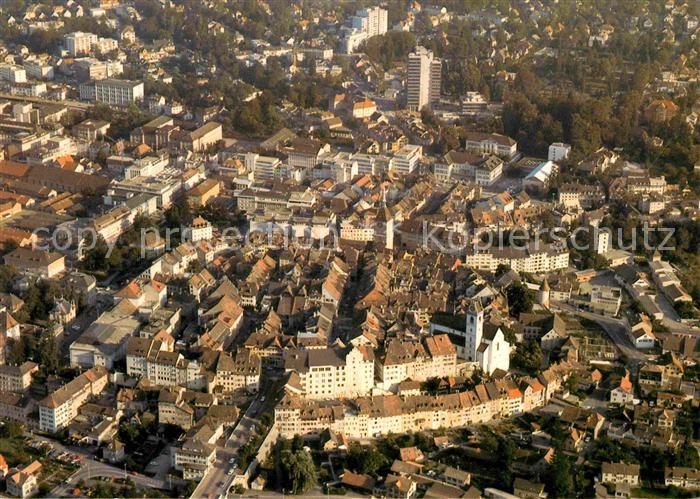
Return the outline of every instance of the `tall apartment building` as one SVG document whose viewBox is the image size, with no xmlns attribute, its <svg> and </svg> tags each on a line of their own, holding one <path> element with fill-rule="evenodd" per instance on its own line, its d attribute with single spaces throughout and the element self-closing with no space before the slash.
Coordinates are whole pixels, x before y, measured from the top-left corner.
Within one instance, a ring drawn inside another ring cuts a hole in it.
<svg viewBox="0 0 700 499">
<path fill-rule="evenodd" d="M 387 32 L 388 26 L 388 11 L 379 7 L 375 7 L 358 10 L 356 16 L 353 16 L 352 27 L 364 31 L 367 35 L 369 37 L 381 35 Z"/>
<path fill-rule="evenodd" d="M 342 43 L 344 52 L 351 55 L 364 41 L 373 36 L 381 35 L 387 32 L 388 28 L 388 11 L 379 7 L 360 9 L 352 18 L 350 26 L 343 28 L 344 32 Z"/>
<path fill-rule="evenodd" d="M 98 43 L 98 37 L 95 33 L 77 32 L 64 35 L 64 41 L 67 51 L 73 56 L 90 53 L 92 51 L 92 47 Z"/>
<path fill-rule="evenodd" d="M 423 47 L 419 46 L 413 53 L 409 54 L 408 62 L 407 87 L 407 108 L 412 111 L 419 111 L 424 107 L 439 101 L 441 85 L 441 76 L 442 64 L 440 59 L 434 57 L 432 52 Z"/>
<path fill-rule="evenodd" d="M 143 100 L 144 96 L 144 86 L 143 82 L 135 81 L 112 79 L 106 79 L 95 82 L 95 101 L 110 105 L 121 106 L 126 106 L 132 103 Z"/>
<path fill-rule="evenodd" d="M 39 402 L 40 430 L 53 433 L 65 427 L 76 417 L 81 406 L 85 404 L 88 398 L 100 394 L 108 384 L 108 372 L 103 366 L 96 366 L 83 373 Z"/>
</svg>

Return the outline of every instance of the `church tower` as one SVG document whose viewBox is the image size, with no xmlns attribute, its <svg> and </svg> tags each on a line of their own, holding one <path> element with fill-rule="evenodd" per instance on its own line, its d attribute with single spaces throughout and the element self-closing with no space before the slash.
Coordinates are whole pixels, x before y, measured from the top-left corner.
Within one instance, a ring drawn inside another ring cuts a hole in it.
<svg viewBox="0 0 700 499">
<path fill-rule="evenodd" d="M 467 311 L 466 324 L 465 349 L 465 354 L 468 361 L 473 362 L 477 361 L 477 350 L 482 340 L 484 321 L 484 311 L 479 301 L 472 301 Z"/>
<path fill-rule="evenodd" d="M 550 308 L 550 287 L 547 278 L 545 277 L 539 291 L 539 304 L 546 308 Z"/>
</svg>

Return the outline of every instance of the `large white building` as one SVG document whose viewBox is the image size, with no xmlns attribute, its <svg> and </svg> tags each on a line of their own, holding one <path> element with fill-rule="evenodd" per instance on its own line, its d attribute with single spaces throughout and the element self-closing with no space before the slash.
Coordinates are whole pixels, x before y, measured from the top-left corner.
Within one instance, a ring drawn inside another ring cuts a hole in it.
<svg viewBox="0 0 700 499">
<path fill-rule="evenodd" d="M 553 143 L 549 145 L 548 154 L 548 161 L 558 162 L 568 158 L 572 147 L 568 144 L 562 143 Z"/>
<path fill-rule="evenodd" d="M 108 372 L 103 366 L 95 366 L 77 377 L 39 402 L 39 426 L 42 431 L 54 433 L 68 425 L 77 415 L 80 407 L 86 402 L 89 397 L 99 395 L 104 389 L 108 383 Z"/>
<path fill-rule="evenodd" d="M 7 81 L 11 83 L 24 83 L 27 81 L 25 68 L 12 64 L 0 64 L 0 79 Z"/>
<path fill-rule="evenodd" d="M 465 353 L 468 361 L 477 363 L 483 372 L 490 374 L 499 369 L 507 372 L 509 367 L 510 345 L 505 339 L 503 332 L 499 327 L 484 326 L 484 313 L 483 309 L 478 301 L 473 301 L 467 311 L 465 341 Z"/>
<path fill-rule="evenodd" d="M 69 54 L 73 56 L 84 54 L 88 54 L 92 51 L 92 47 L 98 43 L 98 37 L 95 33 L 77 32 L 64 35 L 64 43 Z"/>
<path fill-rule="evenodd" d="M 95 100 L 98 102 L 118 106 L 126 106 L 132 103 L 138 102 L 144 100 L 144 86 L 143 82 L 135 81 L 112 79 L 103 79 L 95 82 Z"/>
<path fill-rule="evenodd" d="M 280 180 L 282 171 L 282 162 L 279 158 L 268 156 L 264 156 L 251 152 L 247 152 L 245 155 L 245 162 L 246 172 L 252 173 L 254 181 L 275 180 Z"/>
<path fill-rule="evenodd" d="M 290 350 L 285 353 L 285 371 L 292 374 L 288 387 L 297 390 L 307 398 L 312 399 L 332 399 L 348 397 L 364 396 L 370 394 L 374 384 L 375 357 L 372 349 L 365 346 L 357 346 L 344 349 L 327 348 L 298 350 Z"/>
<path fill-rule="evenodd" d="M 381 35 L 387 32 L 388 28 L 388 11 L 379 7 L 372 7 L 358 10 L 356 14 L 352 18 L 350 27 L 344 28 L 343 47 L 345 53 L 350 54 L 354 52 L 364 41 L 371 37 Z"/>
<path fill-rule="evenodd" d="M 398 173 L 406 175 L 415 171 L 422 156 L 422 146 L 416 145 L 408 144 L 395 153 L 391 163 L 390 169 Z"/>
<path fill-rule="evenodd" d="M 408 64 L 406 88 L 407 90 L 407 108 L 412 111 L 419 111 L 423 108 L 439 101 L 441 88 L 441 78 L 442 64 L 440 58 L 435 58 L 432 52 L 423 47 L 419 46 L 415 51 L 408 56 Z"/>
<path fill-rule="evenodd" d="M 569 268 L 569 253 L 566 247 L 534 242 L 524 247 L 501 247 L 495 244 L 488 248 L 481 249 L 477 248 L 466 253 L 465 264 L 478 270 L 495 271 L 499 265 L 503 264 L 518 272 L 537 273 L 549 272 Z"/>
</svg>

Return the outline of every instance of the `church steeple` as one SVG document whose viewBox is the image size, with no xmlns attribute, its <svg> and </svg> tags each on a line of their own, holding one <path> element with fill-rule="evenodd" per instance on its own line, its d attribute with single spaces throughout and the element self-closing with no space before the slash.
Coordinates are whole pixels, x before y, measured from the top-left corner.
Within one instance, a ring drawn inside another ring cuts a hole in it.
<svg viewBox="0 0 700 499">
<path fill-rule="evenodd" d="M 548 309 L 550 305 L 550 287 L 547 278 L 545 277 L 539 291 L 539 304 Z"/>
<path fill-rule="evenodd" d="M 468 307 L 466 320 L 465 343 L 465 353 L 468 361 L 473 362 L 477 360 L 477 350 L 481 342 L 483 333 L 484 317 L 484 312 L 481 303 L 477 300 L 473 300 Z"/>
</svg>

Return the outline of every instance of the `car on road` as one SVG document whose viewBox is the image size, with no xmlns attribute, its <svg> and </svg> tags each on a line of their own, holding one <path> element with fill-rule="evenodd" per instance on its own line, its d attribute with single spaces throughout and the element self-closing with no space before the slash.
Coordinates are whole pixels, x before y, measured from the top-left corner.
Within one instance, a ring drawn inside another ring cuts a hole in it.
<svg viewBox="0 0 700 499">
<path fill-rule="evenodd" d="M 234 472 L 234 468 L 229 468 L 226 473 L 226 475 L 230 475 L 229 476 L 233 474 Z"/>
<path fill-rule="evenodd" d="M 260 401 L 263 402 L 265 402 L 266 398 L 266 396 L 262 396 Z"/>
<path fill-rule="evenodd" d="M 228 464 L 235 464 L 236 462 L 236 457 L 231 457 L 233 458 L 230 458 L 228 462 L 230 463 Z"/>
</svg>

